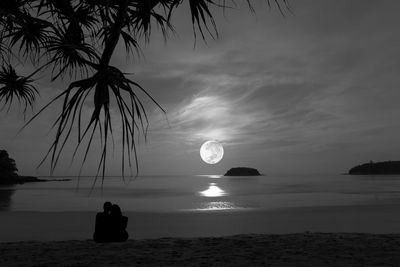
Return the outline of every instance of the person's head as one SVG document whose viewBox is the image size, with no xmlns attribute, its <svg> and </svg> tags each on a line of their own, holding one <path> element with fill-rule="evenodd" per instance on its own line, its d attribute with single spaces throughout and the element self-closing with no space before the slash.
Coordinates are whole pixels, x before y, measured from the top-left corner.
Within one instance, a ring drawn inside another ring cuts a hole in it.
<svg viewBox="0 0 400 267">
<path fill-rule="evenodd" d="M 122 216 L 122 213 L 120 207 L 118 205 L 114 204 L 113 206 L 112 204 L 111 211 L 111 215 L 118 216 Z"/>
<path fill-rule="evenodd" d="M 111 202 L 105 202 L 103 206 L 103 209 L 105 213 L 109 213 L 111 210 L 112 206 Z"/>
</svg>

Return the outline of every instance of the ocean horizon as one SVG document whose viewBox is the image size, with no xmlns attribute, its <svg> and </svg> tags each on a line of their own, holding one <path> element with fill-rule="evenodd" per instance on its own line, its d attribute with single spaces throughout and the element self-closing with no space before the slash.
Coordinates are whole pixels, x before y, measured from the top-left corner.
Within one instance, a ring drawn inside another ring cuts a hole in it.
<svg viewBox="0 0 400 267">
<path fill-rule="evenodd" d="M 0 204 L 0 210 L 7 211 L 46 211 L 51 212 L 74 211 L 95 211 L 101 209 L 103 202 L 110 201 L 119 205 L 123 211 L 151 212 L 216 211 L 272 210 L 281 208 L 327 206 L 342 206 L 392 204 L 400 204 L 400 175 L 366 175 L 356 176 L 332 174 L 333 175 L 285 175 L 247 176 L 231 177 L 220 175 L 180 175 L 124 177 L 106 176 L 102 185 L 99 176 L 97 183 L 93 184 L 96 178 L 92 176 L 83 176 L 79 177 L 65 176 L 52 177 L 57 179 L 70 178 L 70 181 L 55 181 L 19 184 L 0 188 L 2 197 Z M 42 176 L 38 178 L 48 179 L 49 177 Z"/>
</svg>

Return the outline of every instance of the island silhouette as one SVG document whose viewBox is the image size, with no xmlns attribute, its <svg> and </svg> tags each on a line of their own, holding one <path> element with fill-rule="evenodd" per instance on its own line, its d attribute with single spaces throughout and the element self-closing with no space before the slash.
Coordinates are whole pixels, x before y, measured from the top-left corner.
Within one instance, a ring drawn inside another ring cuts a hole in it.
<svg viewBox="0 0 400 267">
<path fill-rule="evenodd" d="M 261 175 L 258 170 L 254 168 L 242 167 L 236 167 L 228 170 L 224 175 L 225 176 L 257 176 Z"/>
<path fill-rule="evenodd" d="M 9 157 L 8 151 L 4 150 L 0 150 L 0 185 L 4 185 L 21 184 L 28 182 L 37 182 L 60 181 L 68 181 L 71 179 L 40 179 L 36 177 L 32 176 L 22 176 L 17 174 L 18 170 L 14 159 Z"/>
<path fill-rule="evenodd" d="M 348 173 L 350 175 L 372 175 L 377 174 L 381 175 L 392 174 L 400 174 L 400 161 L 392 161 L 376 162 L 370 161 L 369 163 L 365 163 L 354 167 L 349 170 Z"/>
</svg>

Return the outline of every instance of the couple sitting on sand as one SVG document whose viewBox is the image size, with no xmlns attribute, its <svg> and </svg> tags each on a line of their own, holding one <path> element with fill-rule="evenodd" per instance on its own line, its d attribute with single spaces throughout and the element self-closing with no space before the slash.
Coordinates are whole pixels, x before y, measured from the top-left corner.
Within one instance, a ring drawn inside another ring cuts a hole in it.
<svg viewBox="0 0 400 267">
<path fill-rule="evenodd" d="M 128 219 L 126 216 L 123 216 L 120 207 L 117 205 L 112 205 L 111 202 L 105 202 L 103 206 L 104 211 L 97 213 L 96 217 L 95 230 L 93 237 L 94 241 L 99 242 L 125 242 L 128 238 L 128 234 L 126 230 Z"/>
</svg>

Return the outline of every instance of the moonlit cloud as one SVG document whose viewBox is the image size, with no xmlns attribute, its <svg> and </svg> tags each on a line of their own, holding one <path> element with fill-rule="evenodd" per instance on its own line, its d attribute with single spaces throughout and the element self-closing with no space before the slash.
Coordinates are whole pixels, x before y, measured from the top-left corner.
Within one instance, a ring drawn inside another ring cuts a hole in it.
<svg viewBox="0 0 400 267">
<path fill-rule="evenodd" d="M 172 121 L 171 126 L 176 129 L 187 137 L 189 141 L 198 139 L 203 140 L 217 140 L 223 142 L 244 142 L 243 137 L 246 133 L 246 129 L 249 129 L 252 125 L 262 123 L 266 116 L 258 110 L 247 111 L 240 99 L 229 99 L 216 95 L 204 95 L 200 94 L 192 99 L 188 104 L 178 107 L 177 110 L 171 113 Z"/>
</svg>

